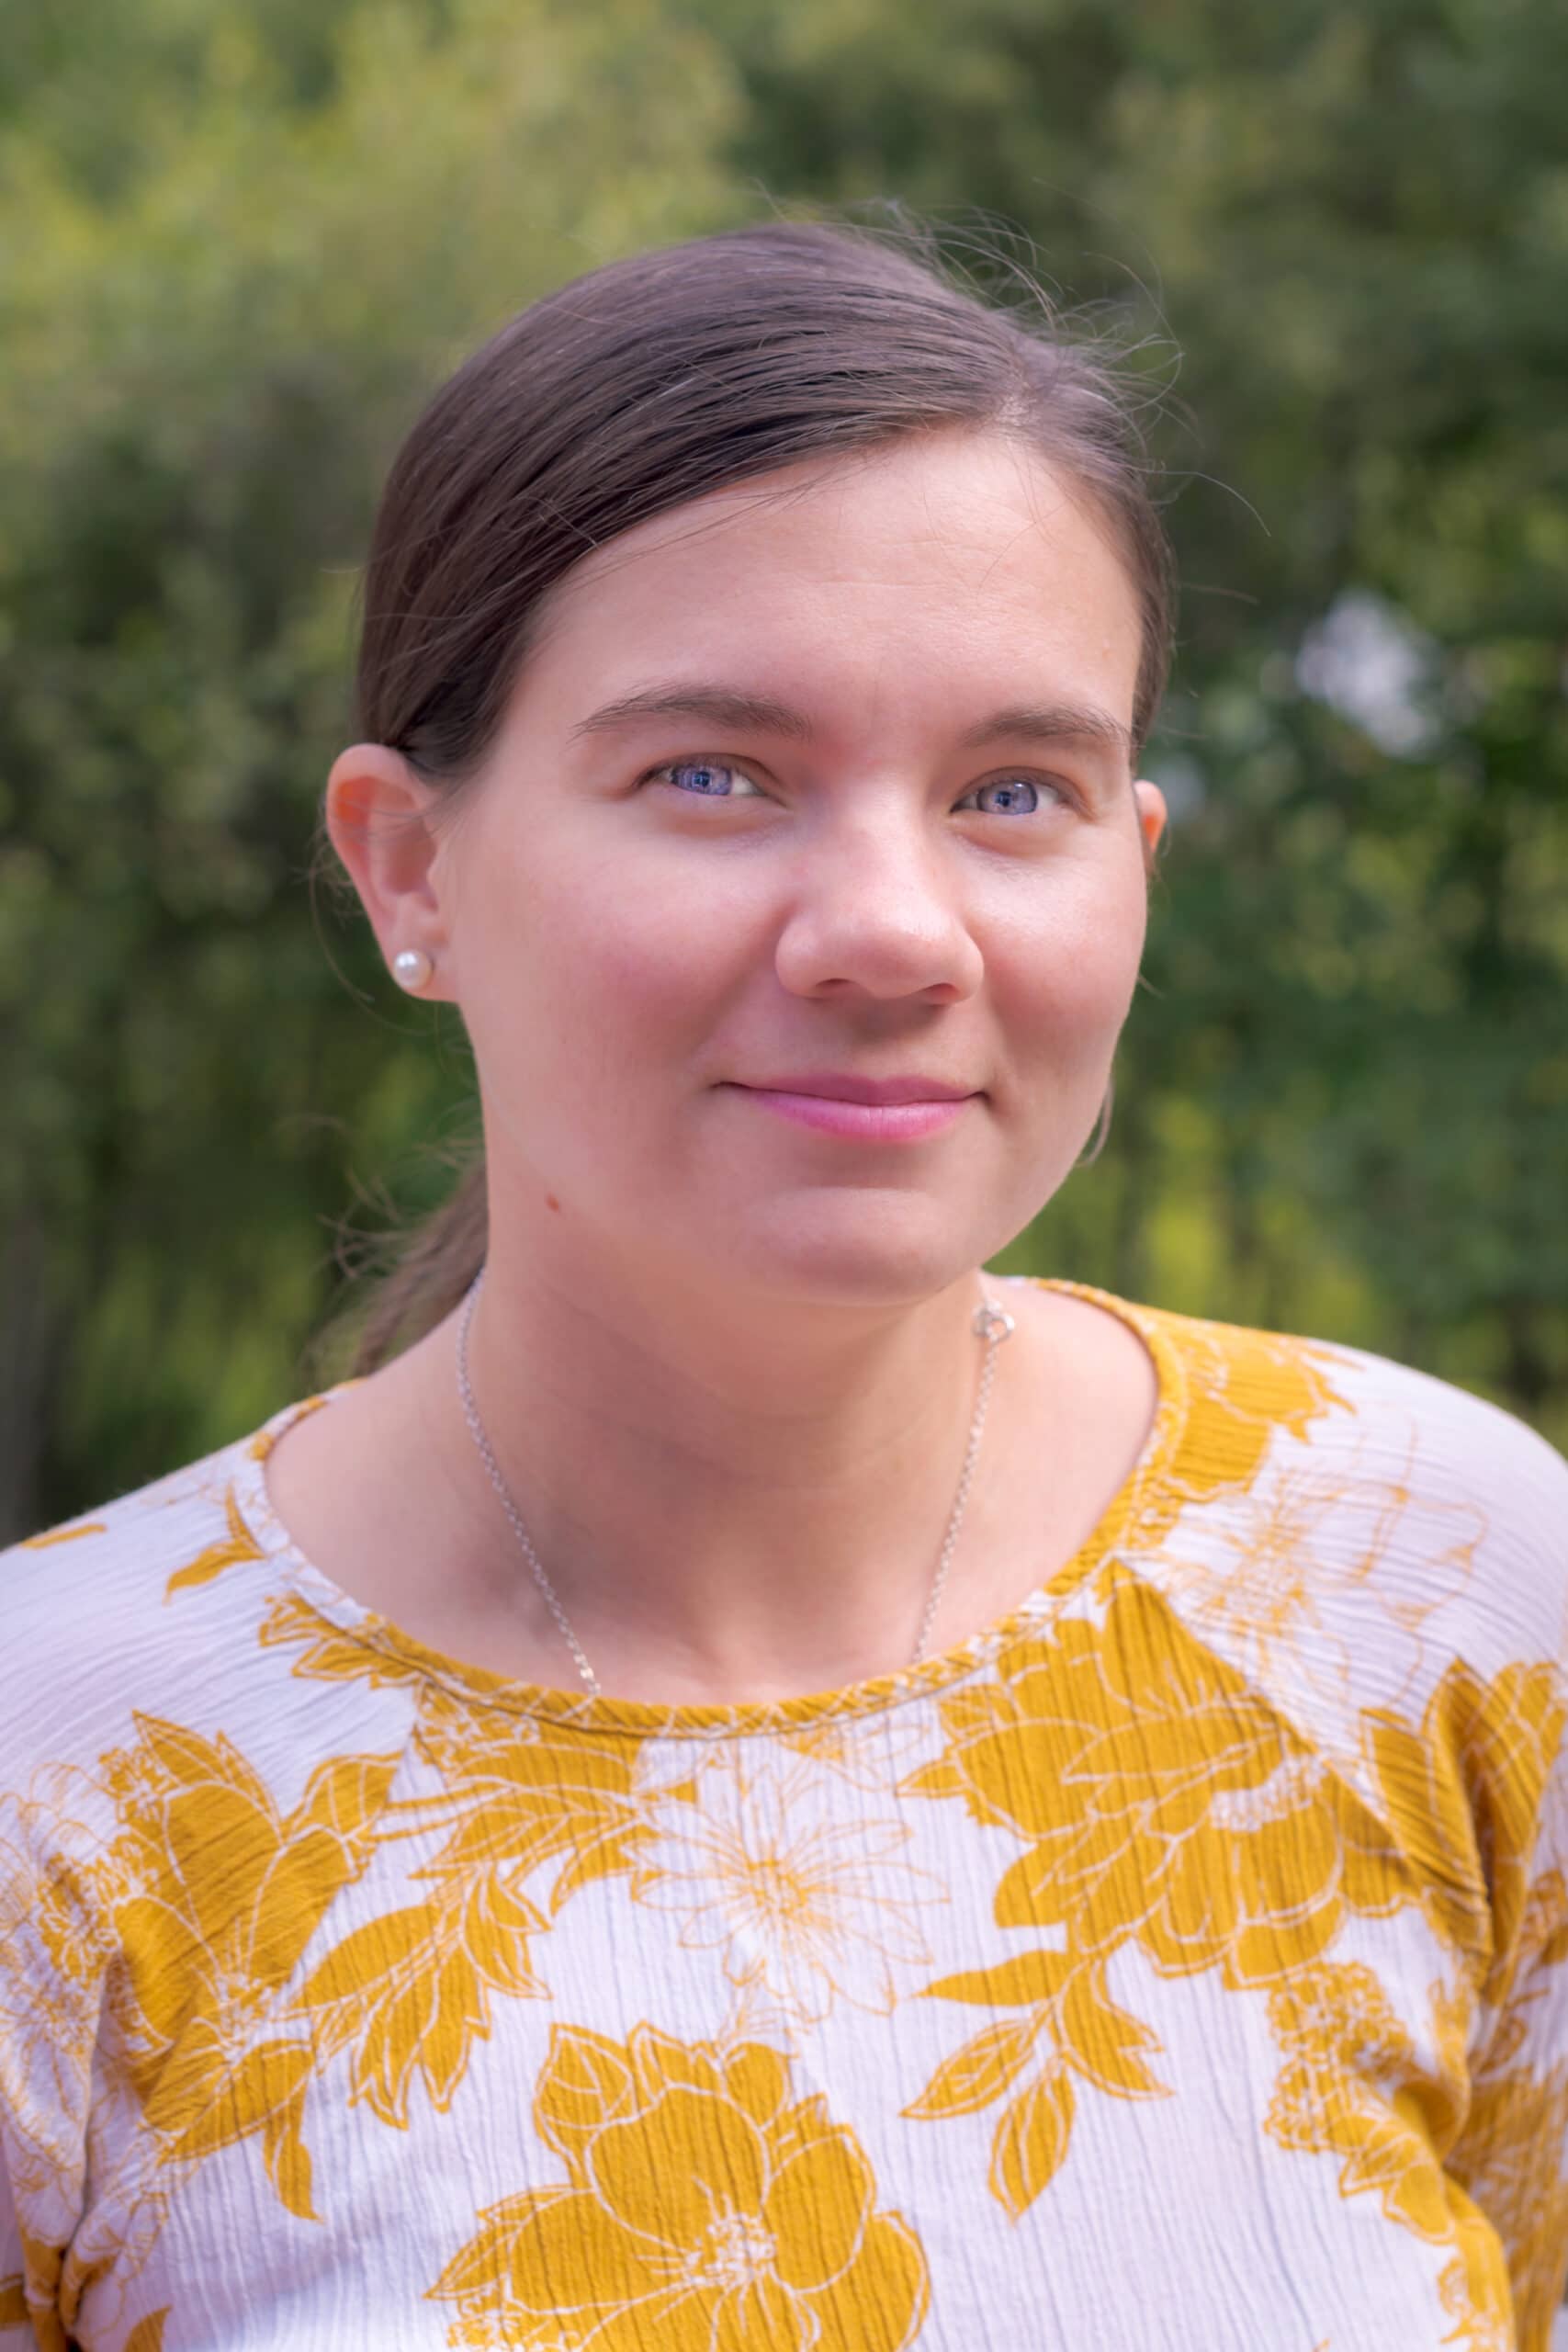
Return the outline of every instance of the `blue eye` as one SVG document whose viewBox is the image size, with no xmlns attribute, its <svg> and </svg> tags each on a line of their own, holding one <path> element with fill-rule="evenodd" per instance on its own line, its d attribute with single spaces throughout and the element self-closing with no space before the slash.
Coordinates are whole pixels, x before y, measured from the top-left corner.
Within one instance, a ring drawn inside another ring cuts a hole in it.
<svg viewBox="0 0 1568 2352">
<path fill-rule="evenodd" d="M 756 789 L 741 772 L 723 763 L 703 760 L 694 760 L 671 763 L 658 773 L 667 778 L 678 790 L 703 797 L 735 797 L 738 788 L 743 792 Z"/>
<path fill-rule="evenodd" d="M 1010 815 L 1032 813 L 1039 806 L 1039 794 L 1035 786 L 1027 778 L 1002 779 L 978 787 L 972 797 L 982 813 Z"/>
</svg>

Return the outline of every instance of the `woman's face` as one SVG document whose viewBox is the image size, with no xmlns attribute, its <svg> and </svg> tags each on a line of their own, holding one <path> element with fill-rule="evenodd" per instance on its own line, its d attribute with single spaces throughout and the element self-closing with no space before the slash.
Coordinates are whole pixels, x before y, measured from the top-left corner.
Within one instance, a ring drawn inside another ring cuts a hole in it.
<svg viewBox="0 0 1568 2352">
<path fill-rule="evenodd" d="M 1145 862 L 1165 820 L 1156 787 L 1131 778 L 1128 742 L 1141 635 L 1134 591 L 1100 526 L 1041 460 L 1003 437 L 945 434 L 795 469 L 707 497 L 634 528 L 579 563 L 550 599 L 494 749 L 434 859 L 440 990 L 459 1001 L 479 1069 L 494 1209 L 553 1254 L 676 1280 L 858 1304 L 928 1296 L 1002 1247 L 1059 1187 L 1095 1125 L 1138 969 L 1145 926 Z"/>
</svg>

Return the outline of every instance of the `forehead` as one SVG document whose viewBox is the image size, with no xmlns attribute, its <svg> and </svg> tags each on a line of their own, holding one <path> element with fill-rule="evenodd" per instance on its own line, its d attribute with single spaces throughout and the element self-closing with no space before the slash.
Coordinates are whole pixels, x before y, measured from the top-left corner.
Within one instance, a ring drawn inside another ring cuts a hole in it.
<svg viewBox="0 0 1568 2352">
<path fill-rule="evenodd" d="M 832 701 L 835 695 L 947 707 L 1027 687 L 1094 701 L 1130 720 L 1140 655 L 1142 622 L 1135 591 L 1106 526 L 1074 483 L 1027 447 L 1004 435 L 941 433 L 910 436 L 875 450 L 810 461 L 708 494 L 633 527 L 579 562 L 540 608 L 521 686 L 571 699 L 597 698 L 635 678 L 690 667 Z"/>
</svg>

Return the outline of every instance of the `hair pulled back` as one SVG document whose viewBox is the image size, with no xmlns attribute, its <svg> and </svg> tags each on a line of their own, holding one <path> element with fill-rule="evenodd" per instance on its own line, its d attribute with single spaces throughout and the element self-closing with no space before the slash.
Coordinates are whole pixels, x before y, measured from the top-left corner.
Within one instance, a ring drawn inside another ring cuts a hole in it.
<svg viewBox="0 0 1568 2352">
<path fill-rule="evenodd" d="M 506 325 L 437 390 L 404 442 L 385 484 L 364 577 L 357 700 L 361 735 L 396 749 L 430 782 L 457 793 L 480 765 L 500 726 L 542 602 L 582 556 L 645 520 L 721 488 L 808 458 L 870 448 L 908 434 L 945 427 L 1001 430 L 1025 443 L 1077 485 L 1107 529 L 1138 598 L 1143 638 L 1132 725 L 1140 748 L 1155 718 L 1167 675 L 1173 623 L 1172 568 L 1130 389 L 1094 337 L 1066 333 L 1041 290 L 1007 266 L 1026 301 L 1000 308 L 961 285 L 908 241 L 840 224 L 767 222 L 614 261 L 549 293 Z M 485 1256 L 486 1201 L 482 1156 L 472 1158 L 448 1200 L 404 1239 L 360 1329 L 353 1369 L 364 1374 L 441 1320 L 461 1299 Z"/>
</svg>

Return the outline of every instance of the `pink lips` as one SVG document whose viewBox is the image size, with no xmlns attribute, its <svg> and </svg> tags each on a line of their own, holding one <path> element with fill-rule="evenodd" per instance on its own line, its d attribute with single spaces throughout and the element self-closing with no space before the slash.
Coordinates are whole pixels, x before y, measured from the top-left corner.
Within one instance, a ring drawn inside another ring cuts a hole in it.
<svg viewBox="0 0 1568 2352">
<path fill-rule="evenodd" d="M 886 1143 L 919 1140 L 940 1134 L 953 1125 L 977 1091 L 916 1076 L 874 1080 L 827 1072 L 795 1075 L 775 1086 L 737 1086 L 737 1090 L 776 1114 L 816 1131 L 847 1138 Z"/>
</svg>

